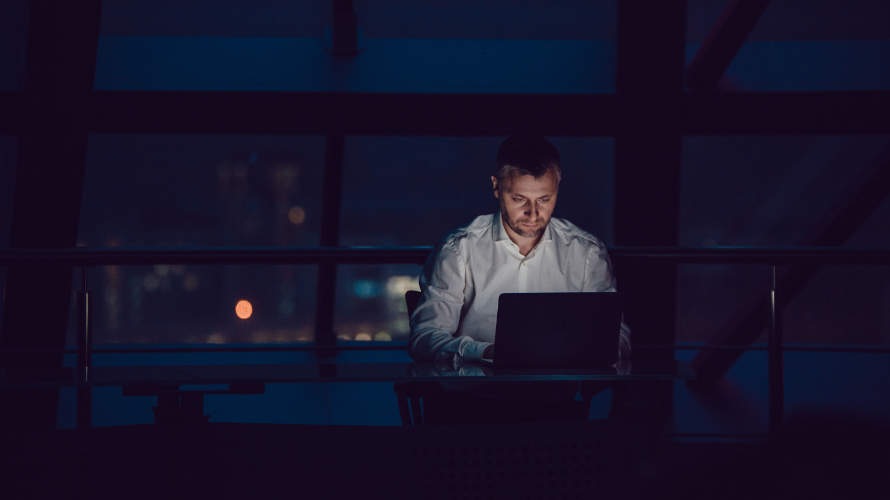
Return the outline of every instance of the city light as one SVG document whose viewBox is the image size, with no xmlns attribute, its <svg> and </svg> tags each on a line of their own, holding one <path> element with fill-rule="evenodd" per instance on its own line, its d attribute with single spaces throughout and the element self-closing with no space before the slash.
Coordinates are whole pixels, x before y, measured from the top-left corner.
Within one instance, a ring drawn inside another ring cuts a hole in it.
<svg viewBox="0 0 890 500">
<path fill-rule="evenodd" d="M 372 339 L 371 335 L 367 333 L 363 332 L 356 334 L 355 339 L 357 341 L 371 341 Z"/>
<path fill-rule="evenodd" d="M 242 299 L 238 300 L 235 306 L 235 313 L 237 317 L 243 320 L 249 319 L 252 315 L 253 311 L 253 306 L 248 300 Z"/>
<path fill-rule="evenodd" d="M 381 288 L 380 284 L 372 280 L 366 279 L 362 279 L 353 281 L 353 291 L 356 296 L 363 299 L 370 299 L 379 296 L 381 292 Z"/>
<path fill-rule="evenodd" d="M 411 290 L 415 290 L 419 288 L 418 280 L 419 276 L 401 275 L 395 275 L 387 278 L 386 288 L 388 293 L 391 297 L 400 298 L 404 296 L 406 291 Z"/>
<path fill-rule="evenodd" d="M 299 206 L 292 206 L 288 211 L 287 217 L 290 222 L 295 225 L 300 225 L 305 222 L 306 214 L 305 209 Z"/>
<path fill-rule="evenodd" d="M 199 279 L 197 275 L 190 273 L 183 278 L 183 285 L 184 289 L 191 292 L 197 290 L 199 286 Z"/>
</svg>

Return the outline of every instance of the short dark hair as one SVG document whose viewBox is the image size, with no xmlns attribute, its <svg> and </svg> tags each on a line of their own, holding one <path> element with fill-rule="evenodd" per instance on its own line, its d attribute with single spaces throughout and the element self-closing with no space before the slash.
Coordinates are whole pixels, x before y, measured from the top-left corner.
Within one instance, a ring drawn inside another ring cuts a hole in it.
<svg viewBox="0 0 890 500">
<path fill-rule="evenodd" d="M 542 135 L 518 134 L 506 138 L 501 144 L 497 153 L 495 177 L 501 182 L 508 176 L 517 175 L 531 175 L 537 178 L 545 175 L 548 171 L 553 170 L 557 177 L 557 181 L 561 180 L 560 156 L 556 147 Z"/>
</svg>

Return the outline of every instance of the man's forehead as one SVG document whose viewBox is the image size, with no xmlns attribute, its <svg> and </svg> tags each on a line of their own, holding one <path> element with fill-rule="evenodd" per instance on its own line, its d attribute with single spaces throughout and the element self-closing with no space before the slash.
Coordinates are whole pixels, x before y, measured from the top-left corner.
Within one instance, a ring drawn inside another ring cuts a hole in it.
<svg viewBox="0 0 890 500">
<path fill-rule="evenodd" d="M 500 187 L 505 191 L 551 191 L 555 192 L 559 189 L 555 173 L 550 169 L 544 174 L 536 178 L 530 174 L 513 173 L 504 179 Z"/>
</svg>

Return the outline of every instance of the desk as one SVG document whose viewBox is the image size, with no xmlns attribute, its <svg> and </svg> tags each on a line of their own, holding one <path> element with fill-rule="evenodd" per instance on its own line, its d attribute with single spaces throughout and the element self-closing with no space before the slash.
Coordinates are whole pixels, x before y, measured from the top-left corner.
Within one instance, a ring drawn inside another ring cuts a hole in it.
<svg viewBox="0 0 890 500">
<path fill-rule="evenodd" d="M 552 381 L 630 381 L 691 379 L 692 371 L 687 364 L 677 362 L 636 364 L 621 369 L 593 370 L 530 370 L 502 373 L 490 366 L 472 364 L 447 366 L 428 363 L 389 363 L 373 362 L 351 363 L 317 361 L 310 363 L 278 364 L 198 365 L 143 366 L 94 366 L 90 372 L 90 384 L 100 386 L 142 384 L 159 384 L 172 385 L 272 383 L 293 382 L 427 382 L 447 380 L 452 383 L 491 381 L 511 382 Z"/>
<path fill-rule="evenodd" d="M 78 385 L 71 374 L 47 383 L 55 385 L 74 385 L 87 394 L 95 387 L 120 386 L 124 396 L 156 396 L 155 419 L 157 423 L 200 423 L 208 421 L 204 414 L 204 396 L 208 394 L 263 394 L 270 383 L 322 383 L 383 382 L 392 383 L 397 397 L 401 419 L 404 425 L 423 424 L 423 398 L 432 391 L 444 387 L 490 387 L 495 385 L 532 383 L 543 384 L 569 383 L 586 384 L 627 384 L 637 382 L 666 382 L 691 379 L 692 373 L 687 365 L 672 362 L 658 365 L 638 363 L 632 367 L 602 371 L 528 371 L 520 373 L 500 373 L 491 366 L 473 365 L 440 365 L 405 362 L 346 362 L 321 358 L 311 362 L 284 364 L 94 366 L 90 369 L 88 383 Z M 87 414 L 83 421 L 88 426 L 91 416 Z M 82 410 L 89 413 L 89 404 Z"/>
<path fill-rule="evenodd" d="M 669 384 L 676 380 L 691 380 L 694 374 L 689 366 L 673 361 L 656 363 L 651 361 L 634 365 L 627 364 L 604 370 L 529 370 L 501 372 L 492 367 L 479 365 L 457 366 L 414 365 L 412 371 L 414 378 L 395 382 L 403 425 L 415 425 L 429 423 L 492 423 L 504 421 L 524 422 L 552 418 L 586 419 L 592 397 L 606 388 L 613 388 L 613 408 L 619 392 L 623 395 L 623 403 L 628 401 L 627 395 L 636 387 Z M 494 418 L 485 418 L 485 412 L 493 412 Z M 434 402 L 428 408 L 424 401 L 429 399 Z M 456 409 L 449 411 L 448 405 L 454 405 Z"/>
<path fill-rule="evenodd" d="M 157 396 L 156 419 L 157 423 L 197 423 L 206 421 L 203 412 L 203 399 L 205 394 L 262 394 L 269 383 L 392 382 L 397 398 L 403 425 L 425 424 L 424 398 L 445 390 L 468 390 L 536 384 L 575 384 L 587 398 L 606 385 L 630 386 L 634 384 L 660 382 L 665 383 L 691 379 L 692 371 L 687 365 L 674 362 L 654 364 L 644 363 L 607 370 L 548 370 L 502 373 L 490 366 L 474 364 L 452 365 L 417 363 L 345 363 L 319 361 L 310 363 L 278 365 L 136 366 L 95 367 L 91 370 L 90 386 L 121 386 L 124 396 Z"/>
</svg>

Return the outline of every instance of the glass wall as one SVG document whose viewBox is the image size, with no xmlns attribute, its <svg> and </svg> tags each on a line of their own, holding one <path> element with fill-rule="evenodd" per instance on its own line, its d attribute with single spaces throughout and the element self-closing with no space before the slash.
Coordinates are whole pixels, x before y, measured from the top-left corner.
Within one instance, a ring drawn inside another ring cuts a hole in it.
<svg viewBox="0 0 890 500">
<path fill-rule="evenodd" d="M 682 181 L 680 244 L 686 246 L 800 246 L 825 245 L 823 238 L 830 224 L 843 223 L 853 236 L 835 244 L 848 248 L 888 248 L 890 235 L 885 229 L 890 219 L 890 199 L 885 199 L 873 212 L 839 219 L 844 210 L 872 183 L 871 179 L 890 159 L 890 140 L 885 136 L 818 136 L 765 137 L 737 136 L 733 137 L 692 137 L 685 139 Z M 884 344 L 890 336 L 887 325 L 888 269 L 832 266 L 810 272 L 787 266 L 781 268 L 780 286 L 792 279 L 804 279 L 804 287 L 790 294 L 785 315 L 785 339 L 791 343 L 846 344 Z M 678 340 L 710 342 L 715 332 L 734 325 L 768 295 L 769 275 L 765 266 L 728 265 L 722 266 L 683 265 L 679 270 Z"/>
<path fill-rule="evenodd" d="M 225 246 L 305 247 L 319 245 L 324 138 L 292 136 L 183 136 L 96 134 L 90 140 L 78 241 L 80 248 L 150 248 Z M 110 266 L 93 269 L 89 276 L 96 310 L 95 337 L 98 342 L 272 342 L 312 340 L 315 308 L 316 267 L 311 265 L 293 266 L 204 266 L 156 265 L 148 267 Z"/>
<path fill-rule="evenodd" d="M 343 196 L 341 243 L 347 245 L 433 245 L 452 230 L 468 223 L 476 216 L 494 211 L 498 208 L 492 195 L 490 176 L 494 173 L 496 153 L 502 138 L 496 137 L 459 138 L 453 137 L 348 137 L 346 143 Z M 613 146 L 611 138 L 551 138 L 561 154 L 564 180 L 554 216 L 566 218 L 608 242 L 612 239 Z"/>
<path fill-rule="evenodd" d="M 409 332 L 409 324 L 404 295 L 407 290 L 419 290 L 418 281 L 421 269 L 418 265 L 340 265 L 337 271 L 337 291 L 334 327 L 339 341 L 374 341 L 385 342 L 406 340 Z"/>
<path fill-rule="evenodd" d="M 349 137 L 346 142 L 341 233 L 341 244 L 371 246 L 435 245 L 449 232 L 472 221 L 478 215 L 492 213 L 498 208 L 491 192 L 490 177 L 494 170 L 496 152 L 502 138 L 412 137 Z M 340 340 L 405 339 L 409 333 L 403 295 L 406 290 L 417 289 L 420 266 L 338 266 L 336 330 Z M 613 145 L 609 138 L 553 138 L 553 142 L 560 149 L 564 176 L 555 216 L 566 218 L 608 242 L 612 239 Z"/>
<path fill-rule="evenodd" d="M 78 244 L 86 247 L 216 245 L 316 246 L 319 242 L 320 220 L 320 191 L 323 167 L 324 137 L 223 135 L 213 136 L 191 135 L 176 136 L 113 134 L 93 134 L 90 139 Z"/>
<path fill-rule="evenodd" d="M 97 62 L 96 87 L 103 90 L 212 90 L 502 93 L 608 93 L 614 91 L 615 62 L 615 0 L 596 2 L 577 0 L 542 3 L 442 1 L 416 3 L 400 0 L 356 2 L 359 42 L 359 54 L 348 58 L 331 58 L 331 2 L 320 0 L 293 2 L 228 0 L 213 2 L 105 2 Z"/>
<path fill-rule="evenodd" d="M 890 4 L 881 0 L 789 0 L 770 3 L 727 70 L 721 85 L 725 90 L 754 91 L 780 91 L 883 90 L 890 89 L 890 67 L 886 63 L 890 42 Z M 726 7 L 733 3 L 726 0 L 689 0 L 688 5 L 687 37 L 689 41 L 687 57 L 691 59 Z"/>
<path fill-rule="evenodd" d="M 78 247 L 158 248 L 192 246 L 315 246 L 319 244 L 324 139 L 320 137 L 95 134 L 91 135 L 78 240 Z M 310 340 L 316 276 L 315 266 L 293 266 L 289 269 L 157 265 L 150 267 L 107 266 L 90 272 L 90 287 L 96 295 L 97 342 L 248 342 Z M 340 244 L 348 246 L 434 245 L 449 231 L 497 208 L 489 187 L 499 138 L 409 137 L 348 137 L 346 143 Z M 342 340 L 399 340 L 408 336 L 403 291 L 417 288 L 420 266 L 339 266 L 334 332 Z M 612 235 L 613 152 L 611 138 L 554 138 L 561 152 L 564 174 L 556 216 L 567 218 L 610 243 Z M 234 308 L 242 299 L 250 301 L 258 315 L 247 321 L 238 318 Z"/>
<path fill-rule="evenodd" d="M 186 344 L 277 343 L 310 342 L 314 337 L 316 266 L 226 265 L 154 265 L 150 266 L 102 266 L 90 270 L 88 280 L 93 299 L 93 320 L 94 340 L 97 344 L 120 343 Z"/>
<path fill-rule="evenodd" d="M 101 34 L 112 36 L 270 37 L 321 37 L 325 26 L 330 20 L 331 3 L 327 0 L 192 0 L 186 3 L 173 0 L 102 0 Z"/>
<path fill-rule="evenodd" d="M 352 58 L 332 57 L 330 0 L 151 0 L 105 0 L 103 6 L 95 85 L 100 90 L 193 90 L 421 93 L 582 94 L 615 92 L 616 1 L 559 0 L 548 2 L 445 0 L 356 0 L 360 52 Z M 106 134 L 91 135 L 77 241 L 78 247 L 147 249 L 218 246 L 312 247 L 320 243 L 325 138 L 317 136 Z M 710 136 L 685 139 L 680 212 L 680 244 L 687 247 L 812 245 L 886 160 L 890 141 L 886 136 Z M 317 276 L 316 265 L 151 265 L 90 268 L 87 279 L 94 298 L 96 343 L 188 344 L 312 342 L 314 335 Z M 451 230 L 495 209 L 489 182 L 499 137 L 346 137 L 340 244 L 348 246 L 433 245 Z M 890 4 L 881 0 L 791 0 L 771 3 L 727 71 L 721 87 L 730 91 L 825 91 L 889 89 Z M 890 268 L 836 265 L 805 273 L 800 290 L 788 288 L 784 325 L 788 344 L 886 345 L 890 339 Z M 721 333 L 742 323 L 767 297 L 768 269 L 761 265 L 681 265 L 678 270 L 678 341 L 712 343 Z M 420 265 L 338 265 L 334 329 L 341 341 L 402 342 L 409 332 L 403 294 L 417 287 Z M 557 213 L 613 244 L 613 146 L 611 138 L 554 138 L 563 155 L 564 178 Z M 811 357 L 786 355 L 789 402 L 827 399 L 827 386 L 854 405 L 854 397 L 887 410 L 884 386 L 862 382 L 887 380 L 886 358 Z M 0 2 L 0 92 L 21 90 L 26 66 L 27 1 Z M 744 354 L 726 379 L 745 382 L 754 424 L 738 428 L 762 430 L 765 416 L 766 357 L 761 350 Z M 872 213 L 846 220 L 852 235 L 838 247 L 890 249 L 890 199 L 885 199 Z M 0 136 L 0 247 L 8 247 L 16 158 L 16 138 Z M 688 56 L 690 61 L 731 0 L 688 0 Z M 6 271 L 0 268 L 0 302 Z M 802 271 L 785 266 L 783 276 Z"/>
</svg>

